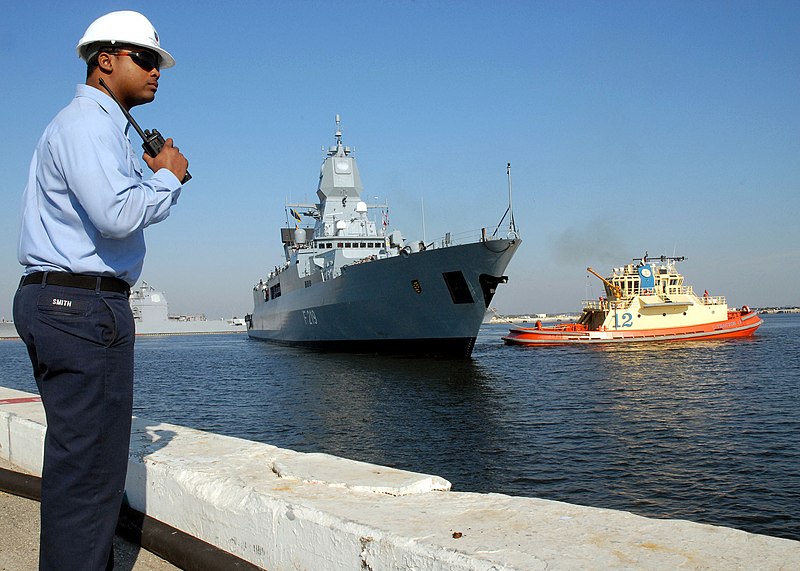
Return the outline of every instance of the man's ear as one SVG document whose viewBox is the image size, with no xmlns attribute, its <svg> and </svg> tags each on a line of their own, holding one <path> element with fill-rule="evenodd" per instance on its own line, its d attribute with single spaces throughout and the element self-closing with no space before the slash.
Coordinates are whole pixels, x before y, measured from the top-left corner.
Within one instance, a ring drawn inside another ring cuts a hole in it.
<svg viewBox="0 0 800 571">
<path fill-rule="evenodd" d="M 110 53 L 105 52 L 101 52 L 98 56 L 98 67 L 105 72 L 110 73 L 113 69 L 113 58 Z"/>
</svg>

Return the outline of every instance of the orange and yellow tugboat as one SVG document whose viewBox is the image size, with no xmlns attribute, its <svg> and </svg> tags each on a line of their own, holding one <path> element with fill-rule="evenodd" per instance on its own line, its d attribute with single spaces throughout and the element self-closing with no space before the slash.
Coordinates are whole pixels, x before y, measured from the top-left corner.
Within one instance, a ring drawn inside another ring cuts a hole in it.
<svg viewBox="0 0 800 571">
<path fill-rule="evenodd" d="M 710 296 L 707 291 L 701 297 L 695 294 L 691 286 L 684 285 L 684 278 L 676 269 L 676 262 L 683 261 L 685 257 L 650 257 L 646 255 L 621 268 L 615 268 L 608 278 L 603 277 L 590 268 L 586 270 L 603 280 L 607 297 L 587 302 L 577 322 L 545 327 L 538 321 L 534 327 L 515 327 L 502 339 L 508 345 L 552 345 L 647 341 L 717 339 L 751 336 L 763 322 L 755 312 L 744 306 L 740 309 L 729 309 L 724 296 Z"/>
</svg>

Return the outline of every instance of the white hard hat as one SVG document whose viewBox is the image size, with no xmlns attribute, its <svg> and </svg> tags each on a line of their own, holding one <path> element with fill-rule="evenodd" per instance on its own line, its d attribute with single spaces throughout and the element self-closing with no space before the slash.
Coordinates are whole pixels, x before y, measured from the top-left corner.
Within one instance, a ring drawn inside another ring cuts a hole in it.
<svg viewBox="0 0 800 571">
<path fill-rule="evenodd" d="M 143 15 L 134 11 L 115 11 L 100 17 L 91 23 L 76 46 L 76 50 L 80 58 L 86 60 L 85 47 L 96 42 L 111 44 L 117 43 L 144 47 L 158 53 L 161 58 L 161 68 L 169 68 L 175 64 L 174 58 L 165 50 L 161 48 L 158 34 L 149 20 Z"/>
</svg>

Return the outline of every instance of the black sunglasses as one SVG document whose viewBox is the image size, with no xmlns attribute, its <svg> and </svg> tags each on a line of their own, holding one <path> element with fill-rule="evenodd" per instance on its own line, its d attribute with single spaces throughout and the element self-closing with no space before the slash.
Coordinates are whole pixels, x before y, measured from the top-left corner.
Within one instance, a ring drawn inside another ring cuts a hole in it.
<svg viewBox="0 0 800 571">
<path fill-rule="evenodd" d="M 149 51 L 137 51 L 121 50 L 119 51 L 113 52 L 113 55 L 128 56 L 132 59 L 132 61 L 144 70 L 149 72 L 154 69 L 160 69 L 161 60 L 160 56 L 153 52 Z"/>
</svg>

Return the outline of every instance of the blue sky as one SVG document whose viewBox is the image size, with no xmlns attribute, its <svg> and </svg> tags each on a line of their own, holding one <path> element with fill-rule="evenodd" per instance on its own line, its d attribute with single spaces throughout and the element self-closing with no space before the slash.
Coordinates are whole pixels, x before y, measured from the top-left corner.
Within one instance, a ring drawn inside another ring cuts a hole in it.
<svg viewBox="0 0 800 571">
<path fill-rule="evenodd" d="M 19 202 L 33 148 L 47 123 L 72 97 L 86 70 L 73 48 L 91 20 L 109 11 L 134 8 L 150 18 L 178 65 L 164 71 L 155 103 L 133 109 L 140 124 L 173 137 L 188 157 L 193 177 L 169 219 L 147 230 L 148 253 L 142 278 L 168 294 L 171 312 L 205 313 L 210 317 L 241 315 L 252 310 L 251 287 L 283 258 L 278 229 L 284 222 L 285 201 L 314 201 L 323 146 L 333 144 L 334 115 L 341 114 L 345 143 L 354 146 L 367 196 L 389 201 L 391 227 L 414 239 L 495 227 L 507 203 L 506 162 L 512 163 L 514 210 L 524 243 L 508 269 L 509 283 L 500 289 L 494 304 L 501 313 L 577 311 L 583 299 L 599 296 L 602 285 L 584 269 L 590 265 L 602 273 L 645 253 L 687 256 L 681 267 L 695 289 L 726 296 L 732 306 L 800 305 L 800 41 L 800 2 L 783 2 L 459 2 L 443 1 L 305 2 L 48 2 L 9 3 L 0 22 L 0 60 L 6 79 L 0 87 L 0 166 L 4 175 L 0 193 L 0 317 L 11 318 L 11 300 L 22 269 L 16 261 Z"/>
</svg>

